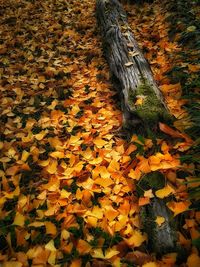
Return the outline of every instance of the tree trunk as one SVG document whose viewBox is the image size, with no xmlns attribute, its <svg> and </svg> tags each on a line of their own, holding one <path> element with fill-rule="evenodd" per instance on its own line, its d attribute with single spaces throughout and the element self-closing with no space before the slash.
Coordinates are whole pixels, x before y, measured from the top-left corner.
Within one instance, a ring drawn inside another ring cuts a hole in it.
<svg viewBox="0 0 200 267">
<path fill-rule="evenodd" d="M 144 128 L 156 128 L 159 121 L 165 121 L 170 118 L 169 113 L 162 96 L 156 83 L 154 80 L 151 70 L 147 61 L 140 50 L 128 24 L 126 15 L 120 3 L 116 0 L 97 0 L 96 11 L 97 18 L 103 39 L 103 45 L 106 58 L 110 67 L 110 71 L 114 78 L 115 84 L 120 93 L 125 127 L 129 129 L 138 128 L 139 124 Z"/>
</svg>

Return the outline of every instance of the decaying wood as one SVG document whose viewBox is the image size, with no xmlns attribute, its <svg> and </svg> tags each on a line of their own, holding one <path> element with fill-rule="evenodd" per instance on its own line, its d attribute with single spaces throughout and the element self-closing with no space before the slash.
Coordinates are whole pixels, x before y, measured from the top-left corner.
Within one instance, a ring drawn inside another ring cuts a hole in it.
<svg viewBox="0 0 200 267">
<path fill-rule="evenodd" d="M 165 254 L 171 252 L 177 251 L 178 247 L 177 245 L 176 224 L 175 220 L 173 218 L 173 214 L 166 205 L 165 199 L 161 199 L 154 197 L 149 205 L 146 205 L 141 208 L 140 217 L 144 230 L 148 235 L 148 243 L 149 249 L 159 255 Z M 157 171 L 144 175 L 140 180 L 136 186 L 136 190 L 139 197 L 144 195 L 144 191 L 151 189 L 154 195 L 157 190 L 162 189 L 165 185 L 166 181 L 164 175 Z M 160 225 L 156 223 L 156 217 L 164 217 L 164 222 Z"/>
<path fill-rule="evenodd" d="M 151 200 L 151 204 L 147 205 L 142 208 L 142 216 L 143 226 L 145 230 L 148 234 L 148 242 L 150 250 L 157 253 L 159 255 L 166 254 L 170 252 L 175 252 L 177 249 L 177 236 L 174 225 L 172 224 L 172 220 L 173 216 L 169 209 L 167 207 L 165 201 L 157 198 L 155 198 Z M 163 221 L 162 225 L 158 225 L 155 221 L 157 217 L 159 217 L 160 215 L 163 219 L 164 217 L 164 223 Z"/>
<path fill-rule="evenodd" d="M 97 19 L 101 30 L 105 55 L 109 65 L 122 101 L 122 108 L 125 122 L 130 128 L 141 122 L 147 126 L 156 127 L 158 121 L 163 118 L 168 117 L 169 113 L 162 96 L 156 83 L 153 78 L 151 70 L 148 63 L 140 50 L 128 24 L 126 15 L 120 3 L 116 0 L 97 0 L 96 9 Z"/>
<path fill-rule="evenodd" d="M 143 129 L 155 128 L 160 120 L 165 120 L 170 117 L 168 110 L 165 104 L 161 93 L 154 79 L 148 63 L 139 48 L 127 21 L 126 15 L 120 3 L 116 0 L 97 0 L 96 9 L 97 19 L 101 30 L 105 55 L 110 67 L 111 72 L 114 77 L 115 85 L 119 91 L 125 123 L 129 132 L 142 125 Z M 154 252 L 159 255 L 176 250 L 176 238 L 174 234 L 174 231 L 170 224 L 169 214 L 165 202 L 155 198 L 151 204 L 145 206 L 142 212 L 144 216 L 141 215 L 141 221 L 143 222 L 144 230 L 149 235 L 149 243 Z M 149 227 L 149 221 L 152 222 L 157 216 L 161 216 L 165 218 L 165 222 L 161 228 L 154 223 Z M 160 177 L 158 173 L 153 173 L 156 179 Z"/>
</svg>

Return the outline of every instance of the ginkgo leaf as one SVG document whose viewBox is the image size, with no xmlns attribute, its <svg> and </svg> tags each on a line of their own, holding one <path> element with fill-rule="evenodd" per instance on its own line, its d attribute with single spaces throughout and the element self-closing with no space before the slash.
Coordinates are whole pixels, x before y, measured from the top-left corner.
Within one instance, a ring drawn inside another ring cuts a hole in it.
<svg viewBox="0 0 200 267">
<path fill-rule="evenodd" d="M 22 214 L 18 212 L 16 212 L 16 213 L 13 224 L 19 226 L 23 227 L 25 222 L 25 216 Z"/>
<path fill-rule="evenodd" d="M 53 252 L 58 250 L 56 249 L 54 244 L 54 240 L 50 240 L 45 246 L 45 249 L 52 251 Z"/>
<path fill-rule="evenodd" d="M 168 208 L 174 213 L 174 217 L 175 216 L 181 213 L 182 213 L 187 210 L 188 210 L 188 209 L 191 204 L 191 202 L 189 201 L 183 201 L 177 202 L 174 201 L 167 203 Z"/>
<path fill-rule="evenodd" d="M 157 226 L 161 226 L 165 221 L 165 218 L 161 216 L 157 216 L 155 220 L 155 222 L 159 225 Z"/>
<path fill-rule="evenodd" d="M 90 252 L 92 248 L 89 244 L 89 243 L 83 240 L 84 239 L 79 239 L 77 244 L 76 248 L 81 255 L 84 254 L 86 254 Z"/>
<path fill-rule="evenodd" d="M 107 187 L 115 183 L 114 182 L 111 178 L 98 178 L 94 180 L 95 184 L 101 185 L 103 187 Z"/>
<path fill-rule="evenodd" d="M 44 138 L 47 133 L 48 132 L 44 130 L 39 133 L 35 135 L 34 135 L 37 140 L 40 141 Z"/>
<path fill-rule="evenodd" d="M 152 193 L 152 189 L 150 189 L 145 191 L 144 192 L 144 197 L 146 197 L 153 198 L 154 196 L 153 191 Z"/>
<path fill-rule="evenodd" d="M 134 230 L 133 233 L 130 238 L 126 239 L 127 244 L 134 247 L 138 247 L 146 240 L 146 236 L 142 234 L 139 230 Z"/>
<path fill-rule="evenodd" d="M 98 137 L 99 138 L 94 139 L 93 142 L 98 148 L 101 148 L 107 144 L 107 141 L 104 140 Z"/>
<path fill-rule="evenodd" d="M 155 194 L 157 197 L 162 199 L 166 197 L 175 192 L 175 191 L 171 186 L 167 184 L 165 187 L 156 191 Z"/>
<path fill-rule="evenodd" d="M 50 174 L 52 174 L 56 173 L 57 169 L 58 162 L 56 161 L 58 160 L 51 160 L 49 164 L 46 169 Z"/>
<path fill-rule="evenodd" d="M 149 204 L 150 202 L 150 198 L 148 197 L 140 197 L 138 203 L 139 206 L 143 206 Z"/>
<path fill-rule="evenodd" d="M 47 220 L 44 224 L 46 228 L 46 234 L 55 235 L 56 235 L 57 231 L 57 229 L 55 225 L 56 224 L 51 223 L 53 222 L 48 221 Z"/>
</svg>

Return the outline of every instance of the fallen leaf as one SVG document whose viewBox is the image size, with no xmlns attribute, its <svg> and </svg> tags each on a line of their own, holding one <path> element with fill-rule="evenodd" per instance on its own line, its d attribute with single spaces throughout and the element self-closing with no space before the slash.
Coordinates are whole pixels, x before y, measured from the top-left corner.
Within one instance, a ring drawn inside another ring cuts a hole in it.
<svg viewBox="0 0 200 267">
<path fill-rule="evenodd" d="M 162 199 L 168 196 L 173 193 L 175 193 L 175 191 L 171 186 L 167 184 L 165 187 L 156 191 L 155 194 L 157 197 Z"/>
<path fill-rule="evenodd" d="M 157 216 L 155 222 L 159 225 L 157 226 L 161 226 L 165 221 L 165 218 L 161 216 Z"/>
<path fill-rule="evenodd" d="M 25 216 L 22 214 L 18 212 L 17 211 L 14 219 L 13 225 L 15 225 L 23 227 L 25 222 Z"/>
<path fill-rule="evenodd" d="M 183 201 L 179 202 L 171 201 L 173 202 L 168 202 L 167 205 L 170 210 L 174 213 L 174 217 L 175 216 L 179 214 L 184 212 L 184 211 L 188 210 L 188 209 L 191 204 L 191 202 L 189 201 Z"/>
</svg>

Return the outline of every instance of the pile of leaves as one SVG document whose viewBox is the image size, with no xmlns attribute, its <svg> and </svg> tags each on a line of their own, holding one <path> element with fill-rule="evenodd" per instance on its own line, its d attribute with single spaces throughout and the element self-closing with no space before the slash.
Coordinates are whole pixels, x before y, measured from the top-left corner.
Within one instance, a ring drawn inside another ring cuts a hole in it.
<svg viewBox="0 0 200 267">
<path fill-rule="evenodd" d="M 97 33 L 94 1 L 82 1 L 78 5 L 76 0 L 18 1 L 10 0 L 1 2 L 1 25 L 2 37 L 0 45 L 1 102 L 0 107 L 0 179 L 1 183 L 0 208 L 0 260 L 4 267 L 39 266 L 145 266 L 172 266 L 176 261 L 176 252 L 157 259 L 146 251 L 145 246 L 148 236 L 143 232 L 139 219 L 140 207 L 149 204 L 155 196 L 161 199 L 171 196 L 168 205 L 174 216 L 184 213 L 178 241 L 188 250 L 187 260 L 188 266 L 200 261 L 194 244 L 199 237 L 198 224 L 200 220 L 200 210 L 188 210 L 193 201 L 188 199 L 188 188 L 197 184 L 184 182 L 193 181 L 194 163 L 181 161 L 180 155 L 191 146 L 192 140 L 186 135 L 160 124 L 160 129 L 168 135 L 152 139 L 133 135 L 129 143 L 115 135 L 115 131 L 122 125 L 122 115 L 115 102 L 115 90 L 109 82 L 108 68 L 101 51 L 100 39 Z M 163 74 L 170 69 L 172 62 L 152 44 L 155 56 L 153 64 L 149 51 L 148 58 L 155 67 L 154 71 L 156 79 L 162 81 L 161 86 L 170 107 L 175 116 L 185 119 L 189 115 L 182 106 L 186 100 L 180 99 L 180 84 L 171 85 L 168 77 Z M 151 189 L 145 191 L 138 197 L 136 186 L 139 180 L 146 174 L 159 170 L 165 177 L 165 183 L 162 188 L 153 193 Z M 152 22 L 162 35 L 168 32 L 162 15 L 156 22 Z M 173 49 L 179 49 L 176 42 L 170 43 L 163 41 L 164 50 L 170 55 Z M 145 22 L 140 23 L 138 14 L 134 23 L 146 26 L 142 31 L 147 34 L 142 40 L 148 41 L 149 31 Z M 156 218 L 155 222 L 160 226 L 164 222 L 164 218 Z M 148 13 L 150 6 L 144 6 L 142 10 Z M 177 138 L 174 142 L 169 135 Z M 161 8 L 158 4 L 152 8 Z"/>
</svg>

